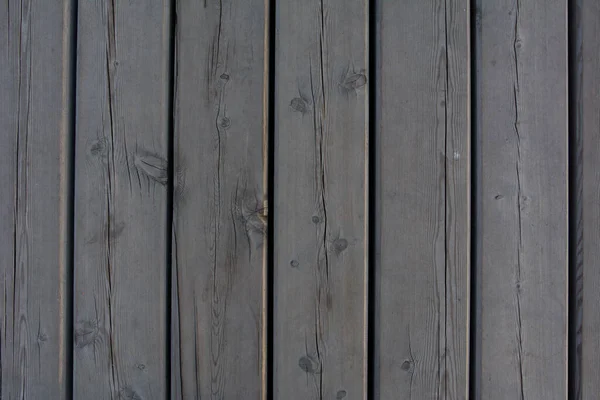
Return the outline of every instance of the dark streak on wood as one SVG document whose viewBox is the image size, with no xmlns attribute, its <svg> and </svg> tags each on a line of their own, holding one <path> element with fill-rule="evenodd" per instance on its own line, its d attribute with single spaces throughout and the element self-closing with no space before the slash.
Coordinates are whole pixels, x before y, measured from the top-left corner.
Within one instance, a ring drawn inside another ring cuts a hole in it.
<svg viewBox="0 0 600 400">
<path fill-rule="evenodd" d="M 569 41 L 569 80 L 570 95 L 569 124 L 571 139 L 569 143 L 571 173 L 569 177 L 570 181 L 569 213 L 570 217 L 570 242 L 569 253 L 571 270 L 569 293 L 571 305 L 569 311 L 570 356 L 568 361 L 570 369 L 569 379 L 569 398 L 575 400 L 583 400 L 583 343 L 584 283 L 583 279 L 584 259 L 584 222 L 583 218 L 584 198 L 584 184 L 583 135 L 584 107 L 583 98 L 584 94 L 583 77 L 583 13 L 584 7 L 590 4 L 584 0 L 570 1 L 569 14 L 570 34 Z M 594 19 L 599 15 L 589 11 Z"/>
<path fill-rule="evenodd" d="M 574 184 L 575 194 L 572 198 L 574 205 L 575 230 L 572 245 L 574 268 L 574 302 L 574 314 L 572 321 L 576 325 L 571 333 L 574 337 L 571 343 L 574 347 L 572 361 L 574 370 L 571 376 L 573 379 L 570 397 L 575 400 L 587 400 L 596 398 L 600 390 L 600 348 L 597 340 L 600 323 L 599 301 L 600 263 L 600 209 L 599 205 L 600 179 L 598 172 L 600 168 L 600 121 L 598 117 L 600 108 L 600 100 L 598 96 L 598 88 L 600 84 L 600 61 L 598 57 L 598 48 L 600 33 L 600 5 L 596 2 L 588 0 L 578 0 L 573 2 L 574 14 L 573 41 L 572 79 L 573 102 L 571 119 L 574 118 L 574 146 L 575 180 Z"/>
<path fill-rule="evenodd" d="M 107 30 L 106 53 L 106 75 L 108 112 L 109 126 L 108 151 L 109 155 L 107 167 L 104 173 L 106 192 L 106 230 L 107 234 L 104 243 L 106 262 L 107 302 L 106 304 L 108 312 L 108 335 L 109 362 L 111 373 L 110 378 L 111 392 L 111 400 L 120 385 L 118 374 L 113 328 L 114 324 L 114 315 L 112 310 L 113 292 L 113 263 L 111 229 L 111 217 L 113 214 L 111 204 L 114 200 L 113 193 L 113 179 L 116 179 L 115 162 L 115 112 L 113 104 L 115 100 L 115 90 L 116 46 L 115 17 L 115 7 L 114 0 L 106 0 L 106 26 Z M 131 191 L 131 178 L 129 174 L 129 183 Z"/>
<path fill-rule="evenodd" d="M 117 360 L 115 358 L 115 350 L 113 326 L 114 326 L 114 315 L 112 311 L 113 291 L 113 265 L 111 227 L 111 216 L 113 215 L 111 204 L 114 200 L 113 193 L 113 181 L 116 177 L 115 164 L 115 142 L 114 138 L 115 132 L 115 119 L 113 103 L 115 100 L 115 84 L 114 80 L 116 56 L 115 11 L 114 0 L 106 0 L 106 18 L 107 37 L 106 46 L 106 72 L 107 98 L 109 126 L 109 137 L 105 139 L 108 141 L 108 161 L 104 175 L 104 179 L 106 191 L 106 220 L 105 224 L 107 232 L 104 243 L 106 263 L 107 301 L 106 305 L 108 312 L 108 335 L 109 363 L 111 371 L 110 380 L 111 392 L 111 399 L 113 398 L 113 394 L 120 385 L 118 374 Z M 131 188 L 131 179 L 129 179 L 130 190 Z"/>
<path fill-rule="evenodd" d="M 141 191 L 141 186 L 140 175 L 145 176 L 150 180 L 164 186 L 168 183 L 167 162 L 165 159 L 156 154 L 140 151 L 134 155 L 134 166 L 135 164 Z"/>
<path fill-rule="evenodd" d="M 515 0 L 515 7 L 513 11 L 515 15 L 513 50 L 514 54 L 515 80 L 513 89 L 514 93 L 514 103 L 515 115 L 514 124 L 516 151 L 516 178 L 517 184 L 516 207 L 518 233 L 516 273 L 515 295 L 516 309 L 517 343 L 518 347 L 517 351 L 519 374 L 520 400 L 525 400 L 523 380 L 523 345 L 522 328 L 521 305 L 521 270 L 523 245 L 522 230 L 522 204 L 521 167 L 522 163 L 521 156 L 521 137 L 519 131 L 520 120 L 519 119 L 519 66 L 518 49 L 520 48 L 519 27 L 520 0 Z"/>
<path fill-rule="evenodd" d="M 323 8 L 323 0 L 320 0 L 320 21 L 318 63 L 318 67 L 315 74 L 318 81 L 318 89 L 314 84 L 312 62 L 309 55 L 309 73 L 312 102 L 314 108 L 313 115 L 314 138 L 316 151 L 315 175 L 316 195 L 320 203 L 319 212 L 323 217 L 322 224 L 315 225 L 316 233 L 318 240 L 316 252 L 316 262 L 318 274 L 316 291 L 315 318 L 315 345 L 317 361 L 321 368 L 318 378 L 318 399 L 323 400 L 323 379 L 324 373 L 321 355 L 320 346 L 325 344 L 324 336 L 328 333 L 324 331 L 326 312 L 326 299 L 330 297 L 329 274 L 329 258 L 327 242 L 328 238 L 328 221 L 327 217 L 325 157 L 324 156 L 327 130 L 325 126 L 328 116 L 326 96 L 325 67 L 325 56 L 327 48 L 324 52 L 325 22 L 325 16 Z"/>
</svg>

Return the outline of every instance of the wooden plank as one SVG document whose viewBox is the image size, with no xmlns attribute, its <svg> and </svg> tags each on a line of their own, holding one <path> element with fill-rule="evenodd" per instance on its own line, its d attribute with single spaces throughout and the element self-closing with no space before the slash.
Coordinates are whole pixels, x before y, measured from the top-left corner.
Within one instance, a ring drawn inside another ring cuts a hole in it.
<svg viewBox="0 0 600 400">
<path fill-rule="evenodd" d="M 70 261 L 71 235 L 69 221 L 70 207 L 69 194 L 71 189 L 70 150 L 72 138 L 71 119 L 72 39 L 72 0 L 26 1 L 9 0 L 0 8 L 0 33 L 2 40 L 0 63 L 0 124 L 2 133 L 0 140 L 0 266 L 3 282 L 0 296 L 1 324 L 0 346 L 1 362 L 1 399 L 27 399 L 40 398 L 67 399 L 72 369 L 69 360 L 70 339 L 68 313 L 70 306 Z"/>
<path fill-rule="evenodd" d="M 179 0 L 177 4 L 174 159 L 176 176 L 174 205 L 173 258 L 174 282 L 173 359 L 172 399 L 212 398 L 251 399 L 266 398 L 266 208 L 267 72 L 268 56 L 266 52 L 267 4 L 264 0 L 235 1 L 231 0 Z"/>
<path fill-rule="evenodd" d="M 567 1 L 477 0 L 477 102 L 478 106 L 477 149 L 478 198 L 477 203 L 477 290 L 479 303 L 477 349 L 478 364 L 475 369 L 479 388 L 476 397 L 489 400 L 513 398 L 565 399 L 567 391 L 567 249 L 568 245 L 567 172 L 568 166 L 567 121 Z"/>
<path fill-rule="evenodd" d="M 467 399 L 468 385 L 469 258 L 470 212 L 469 5 L 467 1 L 420 1 L 380 2 L 377 11 L 377 107 L 376 180 L 377 192 L 375 241 L 376 261 L 375 292 L 376 302 L 375 335 L 375 398 Z"/>
<path fill-rule="evenodd" d="M 101 0 L 79 2 L 78 13 L 76 125 L 75 267 L 74 398 L 119 398 L 165 399 L 167 395 L 167 297 L 167 171 L 169 92 L 170 0 L 149 2 Z"/>
<path fill-rule="evenodd" d="M 575 320 L 580 328 L 578 332 L 578 345 L 576 349 L 581 369 L 578 374 L 574 393 L 572 398 L 576 400 L 596 399 L 600 390 L 600 383 L 598 379 L 600 372 L 600 341 L 598 335 L 600 324 L 600 313 L 598 309 L 600 298 L 598 291 L 600 280 L 600 232 L 598 228 L 600 221 L 599 193 L 600 179 L 598 172 L 600 168 L 600 121 L 598 111 L 600 104 L 598 93 L 600 82 L 600 60 L 599 56 L 600 20 L 600 6 L 597 2 L 582 0 L 577 2 L 579 7 L 577 11 L 579 40 L 576 56 L 576 66 L 577 74 L 573 89 L 577 95 L 573 116 L 577 122 L 575 132 L 582 142 L 578 150 L 581 173 L 577 180 L 580 196 L 582 217 L 578 218 L 579 225 L 582 229 L 578 230 L 577 265 L 579 314 L 583 318 Z"/>
<path fill-rule="evenodd" d="M 445 222 L 446 226 L 445 263 L 445 348 L 444 383 L 445 399 L 469 399 L 469 354 L 470 314 L 471 298 L 470 294 L 471 276 L 471 84 L 470 4 L 467 0 L 457 1 L 447 0 L 445 4 L 446 24 L 446 67 L 447 75 L 446 79 L 445 120 L 446 126 L 445 151 Z"/>
<path fill-rule="evenodd" d="M 307 2 L 279 1 L 276 7 L 275 83 L 274 206 L 274 313 L 273 374 L 274 398 L 311 399 L 366 398 L 367 382 L 367 263 L 366 238 L 367 226 L 368 82 L 368 2 L 363 0 L 311 0 Z"/>
</svg>

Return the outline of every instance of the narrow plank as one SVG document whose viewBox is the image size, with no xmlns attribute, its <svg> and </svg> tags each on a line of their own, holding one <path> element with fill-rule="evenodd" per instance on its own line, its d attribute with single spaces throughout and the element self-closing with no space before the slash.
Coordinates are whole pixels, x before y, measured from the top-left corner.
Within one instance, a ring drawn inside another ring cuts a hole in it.
<svg viewBox="0 0 600 400">
<path fill-rule="evenodd" d="M 580 8 L 578 15 L 579 19 L 580 45 L 577 60 L 578 79 L 574 88 L 577 95 L 574 117 L 578 121 L 576 133 L 582 140 L 582 157 L 577 158 L 582 164 L 582 174 L 580 178 L 582 216 L 579 220 L 582 228 L 581 239 L 582 251 L 578 265 L 578 274 L 580 285 L 580 310 L 582 316 L 579 347 L 577 351 L 581 365 L 578 385 L 572 398 L 576 400 L 596 399 L 600 390 L 600 340 L 597 333 L 600 328 L 600 314 L 598 307 L 600 296 L 598 289 L 600 282 L 600 232 L 598 228 L 600 223 L 600 177 L 598 173 L 600 166 L 600 120 L 598 112 L 600 105 L 598 90 L 600 83 L 600 60 L 599 56 L 600 42 L 600 4 L 587 0 L 577 2 Z"/>
<path fill-rule="evenodd" d="M 1 369 L 1 399 L 35 399 L 40 398 L 67 399 L 71 374 L 68 311 L 70 307 L 70 258 L 71 238 L 69 225 L 70 165 L 70 150 L 72 139 L 71 119 L 72 39 L 72 0 L 25 1 L 8 0 L 0 8 L 0 35 L 2 39 L 0 62 L 0 196 L 0 272 L 3 282 L 0 295 L 1 329 L 0 339 Z"/>
<path fill-rule="evenodd" d="M 172 399 L 252 399 L 265 398 L 266 276 L 266 155 L 267 99 L 266 94 L 268 57 L 266 52 L 267 4 L 264 0 L 235 1 L 231 0 L 178 0 L 177 5 L 176 48 L 174 165 L 176 175 L 174 204 L 173 257 L 174 285 Z"/>
<path fill-rule="evenodd" d="M 478 89 L 477 168 L 478 175 L 477 222 L 477 269 L 480 311 L 478 317 L 478 365 L 476 369 L 479 390 L 475 397 L 485 399 L 565 399 L 567 394 L 567 350 L 568 220 L 567 197 L 568 193 L 567 98 L 567 1 L 477 0 L 477 85 Z"/>
<path fill-rule="evenodd" d="M 468 385 L 469 280 L 470 202 L 469 5 L 467 1 L 429 1 L 380 2 L 377 11 L 377 104 L 376 185 L 379 198 L 376 207 L 376 251 L 375 386 L 375 398 L 467 399 Z"/>
<path fill-rule="evenodd" d="M 101 0 L 79 2 L 78 12 L 76 122 L 75 233 L 74 248 L 75 268 L 74 397 L 100 399 L 117 398 L 163 399 L 167 397 L 167 297 L 167 175 L 170 18 L 170 0 L 149 2 Z"/>
<path fill-rule="evenodd" d="M 274 203 L 274 311 L 273 374 L 274 398 L 304 399 L 367 398 L 367 323 L 367 262 L 366 239 L 367 226 L 368 82 L 368 2 L 363 0 L 311 0 L 306 2 L 280 1 L 276 7 L 275 84 Z"/>
<path fill-rule="evenodd" d="M 471 85 L 470 1 L 465 0 L 457 1 L 447 0 L 445 4 L 446 34 L 446 79 L 445 120 L 446 126 L 445 151 L 445 221 L 446 227 L 445 266 L 445 363 L 442 375 L 445 399 L 469 399 L 469 386 L 470 314 L 471 298 L 470 294 L 471 278 Z"/>
</svg>

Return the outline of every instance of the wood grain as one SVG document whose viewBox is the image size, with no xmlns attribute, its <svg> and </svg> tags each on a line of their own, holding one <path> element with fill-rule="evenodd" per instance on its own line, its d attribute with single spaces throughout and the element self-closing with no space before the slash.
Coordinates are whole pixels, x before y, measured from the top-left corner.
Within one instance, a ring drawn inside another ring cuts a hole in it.
<svg viewBox="0 0 600 400">
<path fill-rule="evenodd" d="M 175 128 L 174 147 L 175 185 L 173 247 L 174 295 L 172 364 L 175 372 L 172 378 L 172 399 L 253 399 L 266 398 L 266 234 L 266 210 L 267 70 L 268 56 L 266 52 L 267 12 L 265 0 L 234 1 L 230 0 L 178 0 L 177 5 L 175 88 Z"/>
<path fill-rule="evenodd" d="M 475 398 L 490 399 L 565 399 L 567 394 L 567 252 L 568 240 L 567 177 L 568 161 L 567 130 L 567 2 L 507 0 L 499 1 L 477 0 L 477 84 L 478 88 L 477 165 L 478 176 L 477 221 L 477 289 L 480 308 L 477 318 L 478 365 L 476 371 L 479 388 Z"/>
<path fill-rule="evenodd" d="M 576 99 L 574 117 L 578 122 L 575 133 L 581 140 L 577 160 L 581 169 L 577 180 L 580 191 L 581 210 L 582 214 L 578 219 L 580 228 L 577 232 L 577 253 L 576 266 L 578 315 L 576 319 L 578 336 L 576 351 L 581 368 L 575 376 L 573 400 L 589 400 L 597 398 L 600 391 L 600 383 L 598 379 L 600 372 L 600 340 L 598 334 L 600 327 L 600 313 L 598 307 L 600 300 L 598 289 L 600 282 L 600 232 L 598 228 L 600 223 L 600 177 L 598 173 L 600 166 L 600 123 L 599 114 L 600 100 L 598 93 L 600 82 L 600 59 L 598 55 L 599 45 L 598 38 L 600 34 L 600 6 L 597 2 L 582 0 L 578 2 L 578 22 L 579 44 L 576 60 L 576 78 L 574 90 L 576 94 Z"/>
<path fill-rule="evenodd" d="M 470 318 L 471 298 L 470 294 L 471 274 L 471 99 L 471 81 L 470 4 L 466 0 L 456 1 L 447 0 L 445 4 L 446 34 L 446 53 L 447 89 L 445 103 L 446 136 L 445 169 L 445 195 L 446 199 L 445 216 L 446 231 L 445 258 L 445 297 L 446 298 L 444 388 L 446 399 L 468 399 L 469 380 Z"/>
<path fill-rule="evenodd" d="M 74 397 L 91 399 L 165 399 L 167 387 L 167 248 L 168 120 L 169 106 L 170 0 L 151 2 L 102 0 L 79 2 L 78 13 L 77 58 L 75 181 L 75 266 Z"/>
<path fill-rule="evenodd" d="M 274 207 L 274 313 L 273 372 L 274 398 L 303 399 L 366 398 L 367 267 L 366 236 L 367 229 L 368 101 L 368 2 L 361 0 L 312 0 L 307 2 L 281 1 L 276 6 L 275 82 Z"/>
<path fill-rule="evenodd" d="M 9 0 L 0 7 L 0 34 L 2 38 L 0 48 L 0 128 L 0 271 L 3 281 L 0 297 L 1 326 L 0 330 L 1 380 L 1 399 L 35 399 L 40 398 L 67 399 L 71 370 L 69 359 L 70 342 L 68 312 L 70 305 L 70 262 L 71 234 L 69 225 L 71 180 L 71 145 L 73 134 L 71 127 L 72 31 L 72 0 L 18 1 Z"/>
<path fill-rule="evenodd" d="M 376 300 L 375 333 L 375 398 L 466 399 L 468 384 L 468 354 L 470 219 L 469 5 L 467 1 L 430 1 L 383 2 L 378 5 L 376 34 L 377 47 L 376 184 L 377 190 L 375 242 L 376 254 L 375 296 Z"/>
</svg>

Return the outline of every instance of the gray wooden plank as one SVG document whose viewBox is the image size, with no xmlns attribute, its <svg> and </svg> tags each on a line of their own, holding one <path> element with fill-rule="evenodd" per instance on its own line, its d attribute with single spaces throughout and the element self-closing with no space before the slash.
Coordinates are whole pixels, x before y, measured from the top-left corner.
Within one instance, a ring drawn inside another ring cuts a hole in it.
<svg viewBox="0 0 600 400">
<path fill-rule="evenodd" d="M 268 57 L 266 52 L 267 10 L 265 0 L 234 1 L 230 0 L 178 0 L 177 5 L 176 48 L 174 161 L 176 178 L 174 202 L 173 261 L 174 280 L 173 359 L 172 397 L 178 399 L 212 398 L 251 399 L 266 398 L 266 323 L 266 185 L 267 71 Z"/>
<path fill-rule="evenodd" d="M 149 2 L 101 0 L 79 2 L 78 13 L 75 178 L 75 224 L 74 257 L 75 267 L 74 398 L 119 398 L 165 399 L 167 395 L 167 297 L 167 172 L 169 89 L 170 0 Z"/>
<path fill-rule="evenodd" d="M 274 398 L 303 399 L 340 398 L 366 398 L 367 382 L 367 221 L 368 97 L 368 2 L 363 0 L 312 0 L 307 2 L 279 1 L 276 7 L 275 83 L 274 204 L 274 271 L 273 374 Z"/>
<path fill-rule="evenodd" d="M 598 309 L 600 298 L 598 291 L 600 283 L 600 232 L 598 228 L 600 221 L 600 177 L 598 173 L 600 169 L 600 121 L 598 112 L 600 105 L 599 89 L 600 85 L 600 61 L 599 57 L 600 19 L 600 3 L 587 0 L 577 1 L 579 7 L 578 16 L 580 40 L 577 55 L 577 68 L 578 74 L 574 89 L 577 95 L 574 117 L 578 120 L 576 132 L 582 142 L 578 159 L 582 164 L 578 182 L 581 193 L 581 207 L 582 215 L 578 220 L 581 227 L 577 250 L 581 250 L 577 265 L 579 289 L 577 296 L 582 320 L 576 319 L 581 330 L 576 332 L 580 334 L 577 351 L 581 368 L 577 376 L 579 380 L 572 398 L 578 400 L 596 399 L 600 390 L 600 341 L 598 333 L 600 328 L 600 313 Z"/>
<path fill-rule="evenodd" d="M 374 349 L 376 398 L 467 399 L 468 384 L 469 281 L 470 245 L 470 194 L 469 1 L 421 1 L 381 2 L 377 9 L 377 101 L 376 180 L 377 192 L 375 242 L 376 260 L 375 291 L 376 305 Z"/>
<path fill-rule="evenodd" d="M 567 1 L 477 0 L 477 102 L 478 106 L 477 141 L 477 264 L 479 310 L 478 317 L 477 355 L 479 364 L 476 368 L 479 389 L 475 397 L 489 400 L 513 398 L 565 399 L 567 394 L 567 274 L 568 220 L 567 197 L 568 193 L 567 98 Z"/>
<path fill-rule="evenodd" d="M 69 197 L 70 189 L 71 105 L 72 5 L 71 0 L 21 1 L 5 1 L 0 10 L 0 35 L 2 39 L 0 62 L 0 188 L 0 272 L 3 282 L 0 296 L 1 326 L 0 330 L 1 380 L 1 399 L 67 399 L 71 372 L 68 310 L 70 306 L 70 256 Z"/>
<path fill-rule="evenodd" d="M 447 0 L 445 4 L 447 49 L 446 51 L 447 91 L 445 102 L 446 137 L 445 170 L 446 225 L 445 266 L 445 343 L 444 390 L 446 399 L 469 399 L 469 342 L 470 324 L 471 244 L 471 82 L 470 3 L 465 0 L 457 1 Z"/>
</svg>

